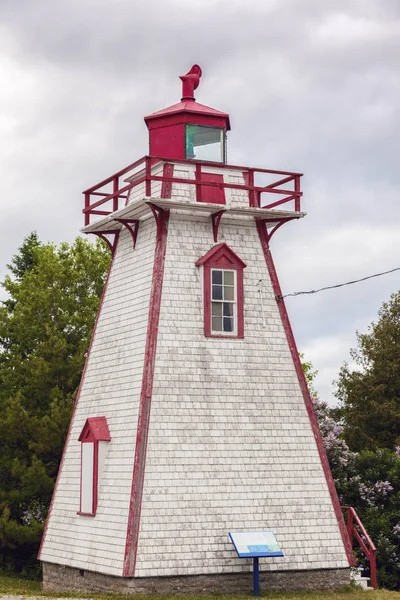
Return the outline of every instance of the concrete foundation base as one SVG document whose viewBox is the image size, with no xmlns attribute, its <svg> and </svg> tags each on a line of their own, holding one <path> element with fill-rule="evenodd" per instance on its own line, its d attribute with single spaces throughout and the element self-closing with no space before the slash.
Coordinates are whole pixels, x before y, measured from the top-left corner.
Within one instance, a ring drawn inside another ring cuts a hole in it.
<svg viewBox="0 0 400 600">
<path fill-rule="evenodd" d="M 247 594 L 252 593 L 252 572 L 241 573 L 189 576 L 142 578 L 122 578 L 50 563 L 43 563 L 43 591 L 105 592 L 131 594 L 174 594 L 207 593 L 240 593 Z M 287 591 L 336 589 L 350 583 L 350 569 L 320 569 L 316 570 L 260 572 L 260 583 L 261 591 Z"/>
</svg>

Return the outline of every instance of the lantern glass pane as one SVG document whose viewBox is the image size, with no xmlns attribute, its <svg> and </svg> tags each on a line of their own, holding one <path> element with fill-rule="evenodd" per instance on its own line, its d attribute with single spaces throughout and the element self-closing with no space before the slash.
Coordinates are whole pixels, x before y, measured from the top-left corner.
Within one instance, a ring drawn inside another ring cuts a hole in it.
<svg viewBox="0 0 400 600">
<path fill-rule="evenodd" d="M 225 130 L 220 128 L 192 125 L 186 125 L 186 158 L 189 159 L 223 163 L 225 153 L 224 149 L 225 135 Z"/>
</svg>

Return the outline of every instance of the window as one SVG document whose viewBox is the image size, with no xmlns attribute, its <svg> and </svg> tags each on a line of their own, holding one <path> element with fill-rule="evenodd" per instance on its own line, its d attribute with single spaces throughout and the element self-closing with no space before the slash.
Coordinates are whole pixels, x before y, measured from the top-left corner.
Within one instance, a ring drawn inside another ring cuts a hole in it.
<svg viewBox="0 0 400 600">
<path fill-rule="evenodd" d="M 194 125 L 186 125 L 186 133 L 185 137 L 186 151 L 186 158 L 221 163 L 225 162 L 225 130 L 220 128 Z"/>
<path fill-rule="evenodd" d="M 80 435 L 78 439 L 81 443 L 81 467 L 80 490 L 80 509 L 78 514 L 86 516 L 95 516 L 97 508 L 99 483 L 103 469 L 108 442 L 111 440 L 108 427 L 107 422 L 105 417 L 95 417 L 87 419 Z"/>
<path fill-rule="evenodd" d="M 236 298 L 235 271 L 231 270 L 223 270 L 211 269 L 211 332 L 217 334 L 221 332 L 230 333 L 235 333 L 236 317 Z"/>
<path fill-rule="evenodd" d="M 231 250 L 227 244 L 223 243 L 215 246 L 204 256 L 196 262 L 196 266 L 202 266 L 204 271 L 204 335 L 208 337 L 229 337 L 244 338 L 244 312 L 243 289 L 243 270 L 247 265 Z"/>
</svg>

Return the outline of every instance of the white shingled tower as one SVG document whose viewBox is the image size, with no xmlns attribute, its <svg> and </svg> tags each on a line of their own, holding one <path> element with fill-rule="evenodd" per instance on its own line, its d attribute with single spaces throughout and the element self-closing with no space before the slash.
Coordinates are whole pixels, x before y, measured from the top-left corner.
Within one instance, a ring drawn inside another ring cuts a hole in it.
<svg viewBox="0 0 400 600">
<path fill-rule="evenodd" d="M 230 127 L 228 115 L 194 101 L 202 70 L 196 64 L 183 79 L 183 100 L 145 118 L 150 138 L 150 154 L 85 192 L 85 233 L 95 233 L 108 241 L 113 257 L 80 386 L 40 552 L 46 588 L 137 591 L 189 589 L 247 591 L 251 586 L 251 561 L 238 558 L 229 538 L 229 531 L 274 531 L 285 556 L 260 560 L 262 588 L 336 587 L 349 580 L 350 545 L 283 300 L 270 250 L 271 235 L 284 223 L 305 216 L 300 210 L 300 174 L 228 165 L 226 161 L 226 134 Z"/>
</svg>

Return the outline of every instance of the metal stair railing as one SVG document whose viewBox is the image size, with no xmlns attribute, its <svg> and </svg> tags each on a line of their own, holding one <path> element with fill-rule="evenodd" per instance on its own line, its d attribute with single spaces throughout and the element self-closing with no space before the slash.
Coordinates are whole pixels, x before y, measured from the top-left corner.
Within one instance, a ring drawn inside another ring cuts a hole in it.
<svg viewBox="0 0 400 600">
<path fill-rule="evenodd" d="M 377 589 L 376 555 L 376 548 L 363 525 L 355 509 L 349 506 L 343 506 L 342 509 L 346 511 L 347 517 L 347 529 L 350 540 L 353 546 L 354 537 L 356 539 L 369 562 L 370 566 L 370 580 L 372 589 Z"/>
</svg>

